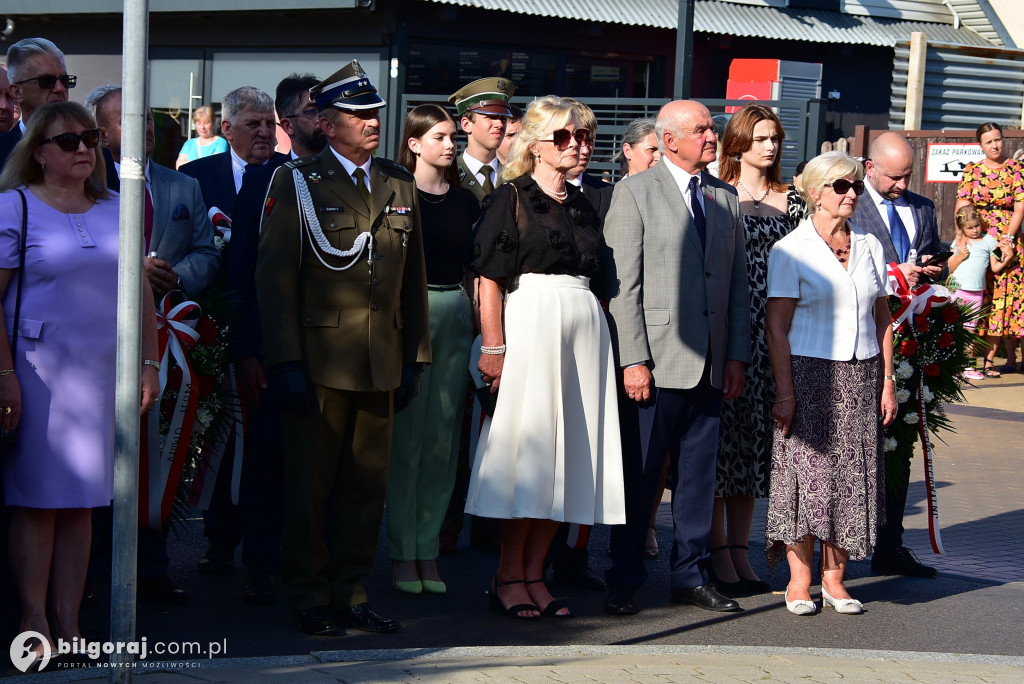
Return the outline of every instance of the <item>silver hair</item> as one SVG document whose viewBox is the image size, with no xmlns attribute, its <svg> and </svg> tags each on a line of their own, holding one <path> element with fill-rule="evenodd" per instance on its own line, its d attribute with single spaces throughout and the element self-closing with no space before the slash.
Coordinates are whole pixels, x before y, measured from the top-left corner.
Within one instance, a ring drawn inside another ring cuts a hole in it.
<svg viewBox="0 0 1024 684">
<path fill-rule="evenodd" d="M 609 160 L 611 163 L 619 163 L 621 167 L 621 174 L 624 175 L 628 172 L 628 162 L 625 158 L 622 146 L 627 144 L 631 147 L 643 142 L 649 134 L 655 131 L 656 125 L 656 121 L 654 117 L 645 117 L 631 121 L 628 125 L 623 135 L 621 143 L 617 151 Z"/>
<path fill-rule="evenodd" d="M 41 37 L 25 38 L 13 44 L 7 49 L 7 66 L 9 80 L 14 83 L 24 80 L 24 75 L 21 71 L 29 59 L 41 55 L 50 55 L 59 59 L 63 64 L 65 60 L 63 52 L 50 40 Z"/>
<path fill-rule="evenodd" d="M 235 119 L 240 111 L 251 110 L 260 113 L 269 113 L 272 117 L 274 113 L 274 103 L 272 98 L 265 92 L 253 86 L 243 86 L 225 94 L 221 104 L 221 112 L 222 120 L 234 125 L 238 122 Z"/>
<path fill-rule="evenodd" d="M 809 209 L 814 210 L 815 203 L 811 195 L 812 190 L 820 194 L 826 184 L 852 174 L 857 180 L 863 179 L 864 173 L 863 166 L 856 160 L 845 152 L 837 151 L 831 151 L 819 155 L 808 162 L 804 168 L 799 181 L 797 189 L 806 202 Z"/>
<path fill-rule="evenodd" d="M 99 124 L 99 111 L 101 108 L 101 103 L 109 96 L 115 93 L 121 93 L 122 87 L 117 84 L 107 84 L 98 87 L 91 91 L 85 99 L 84 104 Z"/>
</svg>

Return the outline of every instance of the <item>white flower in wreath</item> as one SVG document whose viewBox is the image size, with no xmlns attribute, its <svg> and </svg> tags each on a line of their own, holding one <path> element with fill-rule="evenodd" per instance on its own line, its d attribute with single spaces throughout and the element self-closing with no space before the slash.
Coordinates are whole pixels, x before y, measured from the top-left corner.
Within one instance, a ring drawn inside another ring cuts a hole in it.
<svg viewBox="0 0 1024 684">
<path fill-rule="evenodd" d="M 909 399 L 911 394 L 910 391 L 904 388 L 902 388 L 896 391 L 896 396 L 898 403 L 905 403 Z"/>
<path fill-rule="evenodd" d="M 924 385 L 922 393 L 925 403 L 931 403 L 934 399 L 934 394 L 927 385 Z"/>
<path fill-rule="evenodd" d="M 895 451 L 897 447 L 898 443 L 896 439 L 891 437 L 885 439 L 883 446 L 886 453 Z"/>
<path fill-rule="evenodd" d="M 223 252 L 224 249 L 227 243 L 225 241 L 220 235 L 215 235 L 214 239 L 215 247 L 219 252 Z"/>
<path fill-rule="evenodd" d="M 913 368 L 905 359 L 899 363 L 895 370 L 895 374 L 902 379 L 907 379 L 913 375 Z"/>
<path fill-rule="evenodd" d="M 903 419 L 906 423 L 911 424 L 917 424 L 919 421 L 919 417 L 918 413 L 914 412 L 908 412 Z"/>
<path fill-rule="evenodd" d="M 213 415 L 206 409 L 201 408 L 197 410 L 196 420 L 204 429 L 208 428 L 211 423 L 213 419 Z"/>
</svg>

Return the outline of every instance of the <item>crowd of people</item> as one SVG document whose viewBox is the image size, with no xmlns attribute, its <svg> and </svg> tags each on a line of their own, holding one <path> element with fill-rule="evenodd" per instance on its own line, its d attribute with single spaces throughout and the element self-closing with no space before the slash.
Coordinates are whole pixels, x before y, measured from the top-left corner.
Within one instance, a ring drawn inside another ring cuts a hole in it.
<svg viewBox="0 0 1024 684">
<path fill-rule="evenodd" d="M 399 164 L 377 156 L 385 102 L 357 60 L 325 78 L 292 73 L 272 96 L 254 87 L 240 87 L 222 98 L 220 138 L 210 106 L 195 110 L 196 131 L 170 171 L 152 162 L 153 124 L 147 120 L 142 413 L 150 411 L 159 392 L 154 299 L 176 289 L 194 297 L 219 281 L 230 312 L 230 354 L 246 417 L 217 471 L 203 527 L 210 544 L 197 569 L 204 574 L 228 573 L 242 544 L 247 604 L 271 605 L 282 587 L 300 631 L 329 637 L 351 627 L 385 634 L 401 624 L 373 609 L 362 580 L 372 571 L 385 508 L 394 589 L 409 594 L 446 594 L 436 558 L 452 548 L 464 514 L 486 520 L 500 556 L 489 591 L 490 609 L 514 619 L 572 618 L 572 608 L 549 591 L 546 569 L 583 588 L 607 590 L 606 613 L 635 615 L 648 559 L 659 555 L 651 517 L 667 486 L 672 497 L 671 601 L 715 611 L 738 611 L 740 598 L 771 591 L 747 557 L 756 498 L 768 498 L 765 549 L 770 566 L 789 561 L 785 606 L 796 615 L 815 614 L 813 554 L 819 541 L 821 600 L 841 614 L 864 610 L 843 586 L 846 563 L 871 556 L 876 572 L 932 577 L 902 541 L 906 487 L 886 486 L 882 430 L 897 415 L 887 265 L 895 264 L 911 283 L 954 273 L 963 300 L 992 308 L 976 326 L 989 342 L 984 368 L 967 377 L 994 375 L 994 344 L 1004 338 L 1011 367 L 1024 323 L 1019 235 L 1024 211 L 1024 169 L 1004 154 L 997 124 L 977 129 L 985 159 L 964 169 L 949 268 L 928 258 L 942 252 L 934 203 L 908 190 L 914 158 L 907 139 L 891 131 L 877 136 L 864 163 L 836 151 L 808 160 L 794 187 L 781 179 L 782 122 L 771 108 L 755 103 L 739 108 L 720 135 L 708 109 L 696 101 L 669 101 L 655 117 L 628 124 L 617 156 L 623 177 L 613 185 L 586 172 L 594 152 L 597 118 L 585 102 L 547 95 L 520 110 L 509 103 L 516 86 L 504 77 L 474 80 L 444 102 L 419 105 L 405 118 Z M 80 636 L 77 618 L 92 563 L 102 577 L 112 491 L 115 326 L 122 92 L 115 84 L 92 92 L 85 107 L 67 101 L 77 81 L 54 43 L 33 37 L 11 45 L 0 103 L 0 215 L 0 407 L 5 536 L 24 629 L 67 640 Z M 166 530 L 141 524 L 139 590 L 157 601 L 182 605 L 189 597 L 167 574 Z M 594 524 L 611 525 L 611 566 L 603 578 L 591 569 L 586 542 Z M 210 215 L 230 218 L 231 244 L 219 252 Z M 277 126 L 292 140 L 289 155 L 274 151 Z"/>
</svg>

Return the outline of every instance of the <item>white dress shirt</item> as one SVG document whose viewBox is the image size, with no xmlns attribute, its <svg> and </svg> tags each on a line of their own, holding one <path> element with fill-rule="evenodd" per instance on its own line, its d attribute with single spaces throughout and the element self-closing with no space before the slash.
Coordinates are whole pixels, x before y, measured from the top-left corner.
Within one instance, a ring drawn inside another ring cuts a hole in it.
<svg viewBox="0 0 1024 684">
<path fill-rule="evenodd" d="M 464 151 L 463 156 L 464 162 L 468 170 L 475 175 L 478 183 L 483 184 L 485 177 L 480 171 L 483 166 L 490 166 L 493 171 L 490 177 L 492 184 L 496 187 L 498 183 L 498 176 L 500 165 L 496 157 L 488 163 L 481 162 Z"/>
<path fill-rule="evenodd" d="M 848 270 L 839 262 L 829 246 L 816 230 L 810 218 L 806 218 L 789 234 L 774 244 L 769 257 L 767 288 L 767 298 L 791 298 L 797 300 L 788 336 L 792 354 L 841 361 L 869 359 L 880 352 L 874 319 L 876 300 L 886 296 L 886 270 L 883 247 L 877 238 L 854 227 L 851 233 L 851 250 L 848 256 Z"/>
<path fill-rule="evenodd" d="M 894 201 L 896 210 L 906 229 L 910 245 L 913 245 L 916 234 L 916 226 L 912 209 L 906 199 L 905 194 Z M 870 200 L 879 212 L 882 219 L 883 225 L 889 227 L 890 231 L 888 208 L 884 203 L 884 199 L 865 178 L 865 187 Z M 860 200 L 864 202 L 867 198 Z"/>
</svg>

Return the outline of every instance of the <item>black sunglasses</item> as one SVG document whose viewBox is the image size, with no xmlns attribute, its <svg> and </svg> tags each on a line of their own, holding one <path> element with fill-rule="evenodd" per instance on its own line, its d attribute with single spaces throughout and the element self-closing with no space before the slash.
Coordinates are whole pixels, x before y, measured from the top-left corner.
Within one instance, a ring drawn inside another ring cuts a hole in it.
<svg viewBox="0 0 1024 684">
<path fill-rule="evenodd" d="M 588 143 L 591 138 L 589 130 L 580 128 L 571 133 L 568 129 L 560 129 L 553 131 L 551 139 L 543 139 L 538 142 L 551 142 L 558 148 L 563 149 L 567 147 L 571 139 L 574 137 L 578 144 L 582 145 Z"/>
<path fill-rule="evenodd" d="M 289 118 L 295 118 L 301 116 L 311 121 L 317 119 L 318 111 L 314 105 L 310 107 L 279 118 L 282 120 Z"/>
<path fill-rule="evenodd" d="M 841 195 L 846 195 L 849 191 L 852 188 L 857 196 L 862 195 L 865 189 L 864 182 L 861 180 L 851 181 L 844 179 L 838 179 L 830 183 L 826 183 L 825 186 L 832 187 L 836 194 Z"/>
<path fill-rule="evenodd" d="M 77 76 L 73 75 L 64 74 L 62 75 L 44 75 L 31 78 L 17 82 L 18 85 L 30 82 L 36 81 L 39 87 L 44 90 L 52 90 L 58 81 L 62 83 L 64 87 L 70 89 L 76 87 L 77 83 Z"/>
<path fill-rule="evenodd" d="M 92 129 L 84 131 L 80 134 L 67 132 L 42 140 L 40 144 L 54 142 L 63 150 L 67 152 L 74 152 L 78 150 L 80 144 L 84 144 L 88 148 L 95 148 L 98 144 L 100 140 L 100 129 Z"/>
</svg>

